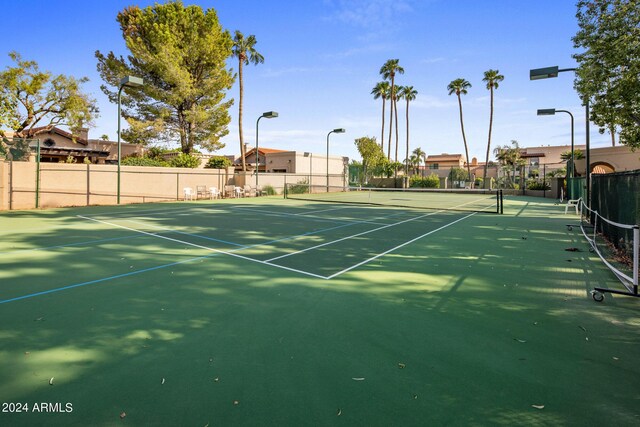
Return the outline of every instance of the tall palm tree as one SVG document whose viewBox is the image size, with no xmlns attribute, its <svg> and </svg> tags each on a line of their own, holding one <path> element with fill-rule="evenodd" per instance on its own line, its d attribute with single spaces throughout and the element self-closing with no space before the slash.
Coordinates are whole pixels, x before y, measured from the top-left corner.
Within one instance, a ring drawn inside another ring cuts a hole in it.
<svg viewBox="0 0 640 427">
<path fill-rule="evenodd" d="M 248 65 L 252 63 L 256 65 L 264 62 L 264 57 L 258 52 L 254 48 L 257 42 L 255 36 L 251 35 L 245 38 L 241 32 L 236 30 L 233 42 L 232 55 L 238 58 L 239 62 L 239 114 L 238 116 L 239 130 L 240 152 L 242 160 L 242 170 L 246 172 L 245 150 L 242 127 L 244 87 L 243 80 L 243 65 Z"/>
<path fill-rule="evenodd" d="M 485 181 L 487 174 L 490 150 L 491 140 L 492 127 L 494 108 L 494 89 L 497 89 L 499 86 L 499 82 L 504 81 L 504 75 L 499 74 L 499 70 L 490 69 L 490 70 L 484 72 L 484 76 L 483 81 L 486 82 L 486 87 L 490 92 L 490 118 L 487 149 L 486 158 L 484 167 L 483 184 L 483 189 L 485 185 Z"/>
<path fill-rule="evenodd" d="M 398 115 L 397 102 L 399 99 L 403 99 L 403 93 L 402 95 L 403 86 L 397 85 L 395 89 L 392 94 L 392 99 L 394 107 L 395 119 L 395 156 L 394 160 L 397 164 L 398 160 L 399 135 L 398 130 Z"/>
<path fill-rule="evenodd" d="M 468 92 L 468 90 L 471 86 L 470 82 L 462 78 L 458 78 L 450 82 L 450 83 L 447 87 L 449 95 L 456 94 L 458 99 L 459 107 L 459 112 L 461 128 L 465 150 L 466 159 L 468 175 L 468 179 L 471 179 L 470 166 L 470 162 L 468 150 L 468 146 L 465 133 L 463 119 L 463 113 L 461 99 L 461 95 L 466 95 Z"/>
<path fill-rule="evenodd" d="M 403 86 L 400 92 L 401 96 L 406 102 L 406 158 L 410 157 L 409 156 L 409 103 L 415 100 L 418 93 L 412 86 Z M 405 175 L 409 176 L 408 175 L 408 167 L 405 171 Z"/>
<path fill-rule="evenodd" d="M 381 68 L 379 73 L 382 75 L 385 80 L 389 80 L 391 83 L 390 92 L 393 96 L 395 89 L 395 77 L 396 73 L 400 74 L 404 74 L 404 70 L 399 64 L 399 59 L 389 59 Z M 388 142 L 389 146 L 388 153 L 388 158 L 390 158 L 390 149 L 392 136 L 393 112 L 394 107 L 393 102 L 391 102 L 390 113 L 390 121 L 389 138 Z"/>
<path fill-rule="evenodd" d="M 372 89 L 371 94 L 374 95 L 374 99 L 382 98 L 382 127 L 380 143 L 381 149 L 384 154 L 384 138 L 385 116 L 385 107 L 386 101 L 389 97 L 390 93 L 390 87 L 389 82 L 385 81 L 376 83 L 378 84 Z"/>
</svg>

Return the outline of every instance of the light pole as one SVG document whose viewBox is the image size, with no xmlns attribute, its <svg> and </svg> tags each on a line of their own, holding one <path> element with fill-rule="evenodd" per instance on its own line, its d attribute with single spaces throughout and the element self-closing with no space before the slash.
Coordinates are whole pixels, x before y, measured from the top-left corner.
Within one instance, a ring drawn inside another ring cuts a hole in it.
<svg viewBox="0 0 640 427">
<path fill-rule="evenodd" d="M 566 110 L 548 109 L 537 109 L 537 115 L 540 116 L 554 115 L 558 112 L 562 112 L 566 113 L 570 116 L 571 120 L 571 169 L 567 174 L 570 178 L 574 177 L 574 123 L 574 117 L 572 113 Z"/>
<path fill-rule="evenodd" d="M 585 106 L 586 140 L 585 156 L 586 158 L 586 189 L 585 200 L 587 207 L 591 207 L 590 200 L 590 175 L 591 171 L 590 162 L 590 144 L 589 101 L 588 96 L 584 100 Z M 548 67 L 530 70 L 530 80 L 537 80 L 557 77 L 559 72 L 576 71 L 576 68 L 571 68 L 561 69 L 557 66 Z"/>
<path fill-rule="evenodd" d="M 336 128 L 328 133 L 327 136 L 327 143 L 326 164 L 326 180 L 327 194 L 329 191 L 329 138 L 330 134 L 335 133 L 344 133 L 347 131 L 343 128 Z"/>
<path fill-rule="evenodd" d="M 117 155 L 118 159 L 117 168 L 117 204 L 120 204 L 121 172 L 121 102 L 121 94 L 124 87 L 129 87 L 133 88 L 143 86 L 143 78 L 132 76 L 126 76 L 120 80 L 119 88 L 117 98 L 118 111 L 117 134 Z"/>
<path fill-rule="evenodd" d="M 278 117 L 278 113 L 274 111 L 269 111 L 264 113 L 257 119 L 256 126 L 256 149 L 255 153 L 256 159 L 256 194 L 258 194 L 258 183 L 259 163 L 259 153 L 258 130 L 258 126 L 260 119 L 264 117 L 269 119 Z"/>
<path fill-rule="evenodd" d="M 574 164 L 574 117 L 572 113 L 566 110 L 546 109 L 537 109 L 537 116 L 543 116 L 554 115 L 558 112 L 562 112 L 566 113 L 570 116 L 571 120 L 571 152 L 570 169 L 567 170 L 567 178 L 567 193 L 568 199 L 572 199 L 572 195 L 571 192 L 575 169 Z"/>
</svg>

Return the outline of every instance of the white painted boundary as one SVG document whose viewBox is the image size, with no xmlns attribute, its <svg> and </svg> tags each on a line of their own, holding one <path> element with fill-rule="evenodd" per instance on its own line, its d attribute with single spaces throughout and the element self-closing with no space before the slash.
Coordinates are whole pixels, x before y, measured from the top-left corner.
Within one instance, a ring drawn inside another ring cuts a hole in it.
<svg viewBox="0 0 640 427">
<path fill-rule="evenodd" d="M 270 259 L 264 261 L 241 255 L 235 252 L 221 250 L 165 236 L 155 233 L 148 232 L 106 221 L 80 215 L 76 216 L 86 220 L 104 224 L 114 227 L 128 230 L 134 232 L 194 247 L 212 252 L 223 254 L 259 264 L 266 265 L 298 273 L 304 275 L 326 280 L 332 279 L 383 256 L 425 237 L 440 231 L 475 215 L 477 212 L 472 213 L 419 236 L 394 247 L 338 272 L 328 276 L 324 276 L 309 272 L 273 263 L 272 261 L 318 248 L 336 243 L 386 228 L 413 221 L 442 212 L 438 211 L 390 224 L 371 230 L 365 232 L 359 233 L 299 251 Z M 305 236 L 304 234 L 299 236 L 293 236 L 293 238 Z M 173 231 L 168 228 L 163 231 Z"/>
</svg>

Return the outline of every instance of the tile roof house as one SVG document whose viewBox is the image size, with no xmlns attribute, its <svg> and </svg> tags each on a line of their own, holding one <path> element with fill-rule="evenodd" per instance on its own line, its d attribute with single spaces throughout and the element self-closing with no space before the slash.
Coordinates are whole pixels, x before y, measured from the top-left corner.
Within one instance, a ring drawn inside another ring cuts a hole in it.
<svg viewBox="0 0 640 427">
<path fill-rule="evenodd" d="M 28 138 L 40 140 L 40 160 L 43 162 L 65 162 L 70 157 L 76 162 L 81 163 L 87 161 L 94 163 L 113 163 L 117 161 L 117 142 L 98 139 L 89 139 L 87 128 L 82 129 L 78 135 L 74 135 L 57 127 L 37 127 L 29 130 L 26 136 Z M 134 154 L 142 155 L 144 148 L 137 144 L 132 144 L 121 142 L 121 149 L 123 157 Z"/>
</svg>

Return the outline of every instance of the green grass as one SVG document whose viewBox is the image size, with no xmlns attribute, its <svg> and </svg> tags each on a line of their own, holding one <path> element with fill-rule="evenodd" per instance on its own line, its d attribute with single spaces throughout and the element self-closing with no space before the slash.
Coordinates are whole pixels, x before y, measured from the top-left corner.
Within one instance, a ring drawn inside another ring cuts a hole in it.
<svg viewBox="0 0 640 427">
<path fill-rule="evenodd" d="M 596 285 L 619 287 L 612 274 L 591 255 L 578 229 L 567 230 L 566 224 L 577 223 L 576 215 L 563 215 L 564 208 L 544 199 L 512 198 L 505 203 L 505 215 L 475 215 L 328 280 L 300 273 L 306 272 L 328 277 L 468 214 L 439 213 L 273 261 L 298 272 L 259 262 L 430 213 L 426 211 L 336 206 L 267 198 L 0 213 L 0 301 L 55 289 L 59 291 L 0 304 L 0 402 L 70 402 L 73 413 L 0 413 L 1 425 L 195 425 L 350 425 L 637 425 L 640 371 L 640 313 L 635 299 L 607 295 L 604 303 L 595 303 L 587 293 Z M 164 239 L 116 226 L 160 234 Z M 107 221 L 105 225 L 76 215 Z"/>
</svg>

